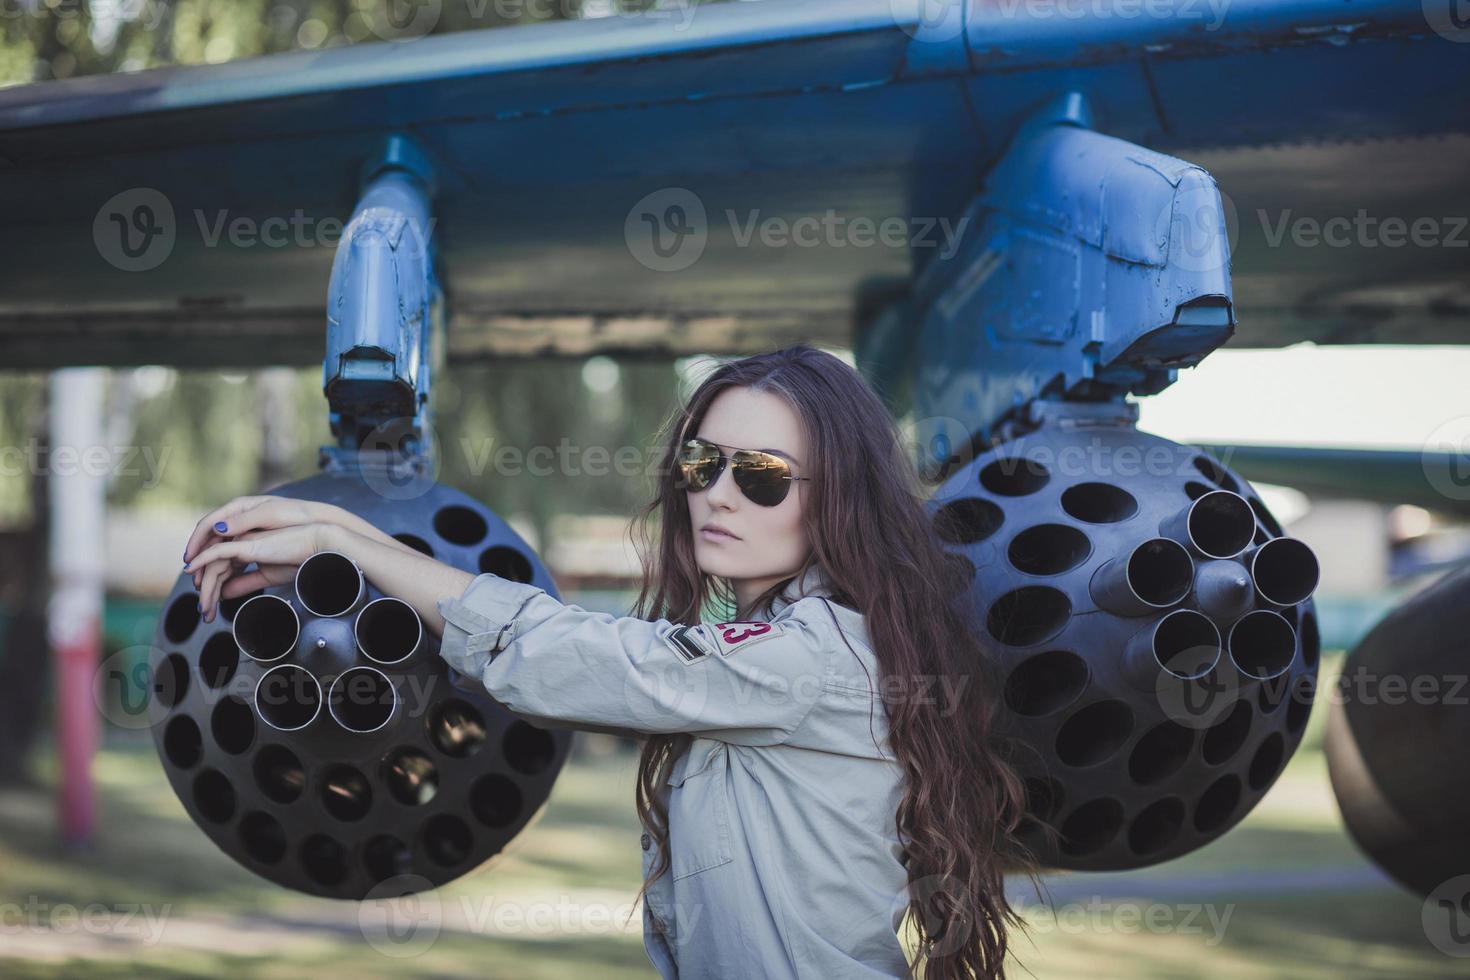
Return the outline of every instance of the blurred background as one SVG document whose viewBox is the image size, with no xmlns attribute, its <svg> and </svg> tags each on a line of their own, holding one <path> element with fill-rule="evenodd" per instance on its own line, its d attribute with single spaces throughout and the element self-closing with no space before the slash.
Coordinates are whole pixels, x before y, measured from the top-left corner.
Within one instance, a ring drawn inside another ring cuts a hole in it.
<svg viewBox="0 0 1470 980">
<path fill-rule="evenodd" d="M 504 854 L 435 893 L 436 938 L 428 949 L 386 951 L 367 940 L 356 903 L 309 898 L 255 877 L 214 847 L 189 819 L 167 783 L 148 732 L 105 726 L 93 770 L 99 796 L 99 824 L 90 842 L 64 846 L 58 833 L 52 666 L 45 622 L 51 591 L 47 405 L 54 374 L 0 372 L 0 914 L 0 977 L 183 975 L 293 976 L 323 968 L 364 976 L 649 977 L 635 895 L 640 856 L 633 798 L 636 746 L 609 736 L 582 736 L 542 815 Z M 1301 747 L 1262 804 L 1225 837 L 1177 861 L 1131 873 L 1049 875 L 1047 905 L 1018 887 L 1033 933 L 1015 938 L 1016 971 L 1043 977 L 1097 976 L 1360 977 L 1466 975 L 1424 939 L 1420 900 L 1392 883 L 1352 846 L 1333 799 L 1320 746 L 1326 706 L 1318 703 Z M 649 478 L 604 467 L 600 475 L 498 465 L 499 447 L 637 447 L 647 460 L 656 431 L 710 360 L 597 357 L 447 369 L 433 391 L 442 480 L 505 516 L 548 565 L 566 601 L 619 614 L 629 611 L 638 583 L 638 561 L 627 540 L 629 516 L 649 498 Z M 213 505 L 315 473 L 319 447 L 330 442 L 319 367 L 220 372 L 154 367 L 103 370 L 108 512 L 98 548 L 106 576 L 102 655 L 145 654 L 189 529 Z M 1460 415 L 1470 355 L 1458 348 L 1297 347 L 1271 351 L 1220 351 L 1161 395 L 1143 401 L 1141 428 L 1181 442 L 1419 449 L 1443 423 Z M 233 58 L 391 38 L 385 5 L 371 0 L 126 0 L 105 4 L 11 0 L 0 5 L 0 86 Z M 1320 612 L 1324 650 L 1318 689 L 1330 692 L 1347 649 L 1392 606 L 1439 577 L 1470 544 L 1463 524 L 1419 507 L 1314 500 L 1288 487 L 1256 486 L 1269 508 L 1321 558 Z M 588 0 L 526 1 L 437 19 L 436 32 L 608 14 L 657 5 Z M 88 909 L 111 909 L 107 927 L 88 928 Z"/>
<path fill-rule="evenodd" d="M 0 374 L 0 442 L 7 454 L 0 490 L 0 904 L 0 976 L 138 974 L 289 976 L 320 966 L 360 973 L 556 977 L 649 975 L 638 916 L 628 919 L 639 880 L 633 789 L 637 749 L 631 741 L 583 733 L 541 817 L 502 855 L 436 893 L 443 925 L 431 949 L 399 961 L 365 941 L 356 904 L 298 895 L 252 875 L 214 847 L 190 820 L 167 783 L 149 732 L 106 726 L 94 770 L 100 796 L 98 830 L 89 848 L 67 849 L 57 833 L 50 666 L 45 638 L 47 501 L 45 455 L 47 374 Z M 1015 896 L 1033 924 L 1032 940 L 1019 939 L 1016 955 L 1039 976 L 1180 976 L 1200 966 L 1219 976 L 1450 976 L 1451 963 L 1423 939 L 1419 902 L 1359 855 L 1342 827 L 1320 747 L 1326 706 L 1321 694 L 1301 747 L 1262 803 L 1222 839 L 1183 858 L 1137 872 L 1049 875 L 1045 903 L 1017 885 Z M 502 446 L 643 447 L 712 358 L 626 361 L 599 357 L 448 370 L 434 387 L 443 481 L 480 499 L 508 519 L 545 560 L 567 601 L 621 615 L 631 610 L 639 568 L 627 536 L 630 514 L 649 498 L 647 476 L 532 473 L 494 460 Z M 105 371 L 112 469 L 103 551 L 106 573 L 103 657 L 147 648 L 188 532 L 207 508 L 315 472 L 317 447 L 329 441 L 318 369 L 272 369 L 234 374 L 151 367 Z M 1163 395 L 1142 401 L 1143 428 L 1185 442 L 1252 441 L 1410 448 L 1452 414 L 1456 378 L 1470 370 L 1470 356 L 1451 350 L 1302 348 L 1271 352 L 1221 350 Z M 1340 500 L 1316 502 L 1289 488 L 1257 485 L 1268 506 L 1323 559 L 1318 600 L 1325 643 L 1318 691 L 1331 692 L 1343 652 L 1398 600 L 1434 580 L 1464 544 L 1466 528 L 1421 509 Z M 160 929 L 89 932 L 53 910 L 93 905 L 150 907 Z M 1219 398 L 1245 389 L 1259 392 L 1260 417 L 1237 413 L 1219 427 Z M 555 392 L 537 414 L 514 411 L 530 396 Z M 1148 909 L 1174 922 L 1166 931 L 1143 928 Z"/>
</svg>

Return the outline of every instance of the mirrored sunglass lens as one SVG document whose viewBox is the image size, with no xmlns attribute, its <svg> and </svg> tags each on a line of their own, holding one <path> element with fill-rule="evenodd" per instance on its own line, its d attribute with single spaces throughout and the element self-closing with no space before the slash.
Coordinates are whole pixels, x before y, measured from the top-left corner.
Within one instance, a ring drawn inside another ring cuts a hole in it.
<svg viewBox="0 0 1470 980">
<path fill-rule="evenodd" d="M 681 449 L 678 459 L 678 464 L 688 487 L 697 490 L 702 489 L 706 486 L 719 467 L 720 457 L 717 447 L 695 441 L 688 441 Z"/>
<path fill-rule="evenodd" d="M 784 478 L 788 475 L 788 467 L 779 458 L 763 454 L 737 454 L 734 464 L 735 481 L 750 501 L 763 506 L 774 506 L 783 501 L 791 483 Z"/>
</svg>

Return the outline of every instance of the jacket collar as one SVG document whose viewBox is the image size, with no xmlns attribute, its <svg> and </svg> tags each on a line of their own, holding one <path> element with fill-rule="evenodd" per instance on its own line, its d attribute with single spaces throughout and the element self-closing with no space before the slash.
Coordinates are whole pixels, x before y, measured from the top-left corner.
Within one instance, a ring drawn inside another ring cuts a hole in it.
<svg viewBox="0 0 1470 980">
<path fill-rule="evenodd" d="M 773 618 L 801 598 L 808 596 L 822 596 L 831 597 L 833 593 L 827 576 L 820 565 L 812 564 L 802 575 L 792 578 L 772 602 L 770 617 Z M 751 616 L 762 621 L 768 621 L 762 610 L 758 609 Z"/>
</svg>

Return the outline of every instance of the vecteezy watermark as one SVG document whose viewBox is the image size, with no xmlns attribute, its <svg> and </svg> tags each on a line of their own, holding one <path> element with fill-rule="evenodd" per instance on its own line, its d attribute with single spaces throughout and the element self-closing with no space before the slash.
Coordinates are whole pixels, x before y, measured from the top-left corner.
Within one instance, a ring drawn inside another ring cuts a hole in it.
<svg viewBox="0 0 1470 980">
<path fill-rule="evenodd" d="M 543 19 L 602 19 L 612 17 L 660 22 L 667 22 L 672 31 L 681 32 L 690 27 L 697 12 L 703 9 L 703 0 L 659 0 L 647 6 L 626 5 L 618 0 L 488 0 L 510 11 L 522 6 Z M 748 4 L 762 0 L 743 0 Z"/>
<path fill-rule="evenodd" d="M 645 267 L 657 272 L 672 272 L 687 269 L 702 256 L 708 241 L 708 222 L 702 200 L 690 190 L 680 187 L 670 187 L 657 190 L 643 197 L 631 207 L 625 219 L 624 231 L 625 241 L 632 256 Z"/>
<path fill-rule="evenodd" d="M 369 890 L 357 908 L 359 928 L 367 942 L 380 953 L 391 958 L 410 958 L 427 952 L 437 941 L 443 926 L 443 904 L 429 879 L 410 873 L 388 877 Z"/>
<path fill-rule="evenodd" d="M 404 41 L 418 39 L 432 32 L 442 17 L 442 0 L 381 0 L 377 3 L 364 5 L 359 11 L 370 31 L 379 39 L 390 41 Z"/>
<path fill-rule="evenodd" d="M 644 667 L 626 673 L 623 694 L 628 718 L 661 719 L 676 723 L 704 717 L 711 702 L 734 711 L 734 716 L 744 718 L 740 725 L 753 728 L 795 725 L 824 694 L 825 673 L 808 669 L 795 656 L 782 663 L 790 669 L 775 669 L 752 664 L 743 672 L 711 669 L 710 660 L 723 667 L 723 657 L 751 657 L 760 647 L 754 644 L 749 651 L 718 652 L 727 649 L 712 637 L 717 630 L 747 627 L 753 624 L 707 624 L 699 626 L 675 626 L 659 635 L 659 655 L 644 659 Z M 757 645 L 768 638 L 759 636 L 749 641 Z M 771 637 L 779 636 L 779 626 L 769 631 Z"/>
<path fill-rule="evenodd" d="M 384 499 L 398 501 L 418 499 L 435 487 L 442 467 L 442 449 L 437 431 L 430 420 L 418 420 L 401 415 L 379 423 L 361 439 L 358 453 L 360 473 L 366 485 Z"/>
<path fill-rule="evenodd" d="M 856 248 L 874 247 L 923 249 L 940 248 L 940 258 L 952 257 L 970 219 L 967 215 L 954 221 L 946 217 L 888 217 L 879 219 L 863 216 L 848 218 L 829 208 L 821 216 L 811 215 L 790 219 L 778 216 L 762 216 L 758 209 L 739 215 L 732 209 L 725 212 L 736 246 L 746 248 L 756 239 L 767 248 L 799 247 Z"/>
<path fill-rule="evenodd" d="M 101 257 L 114 267 L 127 272 L 149 271 L 163 264 L 173 252 L 181 234 L 195 235 L 202 246 L 210 249 L 226 245 L 236 249 L 336 248 L 347 229 L 342 220 L 334 216 L 314 216 L 300 209 L 284 215 L 237 215 L 226 209 L 193 209 L 190 221 L 180 226 L 170 199 L 157 189 L 144 187 L 125 190 L 108 199 L 94 215 L 93 241 Z M 438 218 L 429 217 L 425 234 L 432 234 Z"/>
<path fill-rule="evenodd" d="M 640 928 L 634 916 L 640 906 L 631 896 L 627 901 L 599 901 L 564 893 L 544 898 L 508 897 L 492 894 L 459 896 L 455 901 L 441 897 L 427 878 L 412 873 L 388 877 L 370 890 L 358 908 L 358 925 L 369 946 L 391 958 L 409 958 L 427 953 L 447 928 L 459 933 L 493 936 L 555 937 L 626 935 Z M 676 918 L 686 938 L 705 910 L 702 903 L 678 903 Z"/>
<path fill-rule="evenodd" d="M 1421 6 L 1426 22 L 1435 33 L 1448 40 L 1458 43 L 1470 42 L 1470 3 L 1465 0 L 1421 0 Z"/>
<path fill-rule="evenodd" d="M 894 23 L 917 41 L 927 43 L 943 43 L 952 42 L 962 34 L 965 28 L 965 0 L 890 0 L 890 12 Z"/>
<path fill-rule="evenodd" d="M 454 678 L 434 672 L 425 676 L 414 672 L 397 675 L 390 684 L 376 683 L 373 671 L 313 673 L 301 668 L 273 672 L 265 684 L 260 679 L 278 665 L 275 661 L 255 661 L 240 652 L 231 630 L 219 630 L 209 637 L 195 661 L 176 649 L 169 652 L 148 644 L 121 648 L 102 660 L 93 673 L 92 691 L 99 713 L 112 724 L 126 730 L 146 730 L 182 717 L 185 696 L 196 699 L 204 712 L 211 713 L 228 700 L 265 718 L 308 717 L 312 723 L 339 724 L 341 718 L 386 720 L 431 718 L 443 705 Z M 198 596 L 188 591 L 175 600 L 192 610 Z M 465 678 L 468 689 L 484 692 L 476 680 Z"/>
<path fill-rule="evenodd" d="M 1238 238 L 1237 210 L 1231 197 L 1219 189 L 1214 180 L 1202 171 L 1194 171 L 1194 179 L 1182 182 L 1155 218 L 1154 241 L 1167 244 L 1167 261 L 1175 267 L 1188 272 L 1204 273 L 1227 269 Z"/>
<path fill-rule="evenodd" d="M 127 272 L 148 271 L 161 265 L 172 252 L 176 237 L 175 217 L 171 203 L 163 193 L 153 188 L 133 188 L 114 195 L 99 208 L 93 223 L 94 242 L 102 258 L 114 267 Z"/>
<path fill-rule="evenodd" d="M 1343 670 L 1332 685 L 1323 692 L 1331 703 L 1392 706 L 1411 705 L 1418 707 L 1451 706 L 1462 710 L 1470 706 L 1470 673 L 1419 673 L 1410 675 L 1394 672 L 1373 672 L 1361 663 Z M 1312 701 L 1322 700 L 1321 686 L 1309 675 L 1298 680 L 1292 692 L 1293 699 Z"/>
<path fill-rule="evenodd" d="M 1470 415 L 1449 419 L 1437 427 L 1425 441 L 1421 450 L 1421 463 L 1427 482 L 1438 492 L 1450 500 L 1459 501 L 1470 500 Z"/>
<path fill-rule="evenodd" d="M 16 446 L 0 446 L 0 476 L 7 477 L 46 475 L 60 477 L 81 476 L 114 478 L 119 477 L 143 477 L 142 489 L 152 489 L 158 486 L 173 447 L 168 445 L 160 447 L 129 445 L 55 445 L 43 447 L 38 439 L 31 437 L 26 443 Z"/>
<path fill-rule="evenodd" d="M 618 935 L 629 931 L 625 925 L 635 910 L 635 902 L 606 902 L 578 900 L 573 895 L 559 894 L 552 900 L 510 900 L 492 895 L 460 897 L 459 910 L 470 930 L 480 934 L 536 936 L 587 935 Z M 692 925 L 703 910 L 701 905 L 680 906 L 679 921 Z"/>
<path fill-rule="evenodd" d="M 758 644 L 782 637 L 781 624 L 723 623 L 668 627 L 660 636 L 659 656 L 644 659 L 643 666 L 625 675 L 624 700 L 630 718 L 662 717 L 672 721 L 699 717 L 714 700 L 757 727 L 764 718 L 777 726 L 802 718 L 818 700 L 832 697 L 888 706 L 889 711 L 906 704 L 930 706 L 939 717 L 954 718 L 964 706 L 963 696 L 971 677 L 940 674 L 888 674 L 872 680 L 865 688 L 850 684 L 830 684 L 824 673 L 801 661 L 806 642 L 783 658 L 776 649 Z M 766 650 L 765 663 L 753 662 L 740 672 L 710 669 L 727 657 L 751 657 L 739 649 L 742 642 L 750 642 L 752 650 Z"/>
<path fill-rule="evenodd" d="M 1094 435 L 1085 443 L 1070 443 L 1057 447 L 1044 444 L 1019 443 L 1014 447 L 1001 445 L 985 468 L 1001 478 L 1031 477 L 1073 480 L 1082 479 L 1123 481 L 1141 478 L 1199 477 L 1200 471 L 1195 461 L 1201 458 L 1215 459 L 1197 446 L 1175 443 L 1141 445 L 1130 443 L 1117 444 Z M 937 438 L 937 433 L 953 433 L 952 429 L 928 423 L 942 421 L 943 417 L 936 417 L 920 427 L 922 432 L 929 439 Z M 942 501 L 952 495 L 968 495 L 967 487 L 955 486 L 948 494 L 934 498 Z M 1231 453 L 1228 446 L 1216 462 L 1226 467 Z"/>
<path fill-rule="evenodd" d="M 614 0 L 452 0 L 447 4 L 442 0 L 375 0 L 359 6 L 352 16 L 360 16 L 368 31 L 377 39 L 395 42 L 416 40 L 433 32 L 444 18 L 446 6 L 454 11 L 454 29 L 559 20 L 620 18 L 664 22 L 675 32 L 687 30 L 699 8 L 698 0 L 662 0 L 645 7 L 627 6 Z M 349 30 L 349 40 L 368 40 L 361 32 L 354 34 Z"/>
<path fill-rule="evenodd" d="M 712 235 L 728 233 L 728 242 L 737 248 L 848 248 L 937 249 L 942 259 L 954 255 L 970 219 L 917 216 L 845 216 L 830 208 L 819 214 L 790 216 L 765 214 L 760 209 L 723 211 L 723 224 L 712 225 L 701 197 L 686 188 L 669 186 L 645 195 L 629 209 L 624 222 L 624 238 L 631 256 L 644 267 L 659 272 L 674 272 L 689 268 L 704 254 Z"/>
<path fill-rule="evenodd" d="M 1407 246 L 1422 248 L 1470 248 L 1469 219 L 1465 216 L 1422 216 L 1411 219 L 1398 216 L 1377 217 L 1360 207 L 1352 217 L 1341 215 L 1322 218 L 1294 214 L 1292 209 L 1285 209 L 1274 215 L 1265 209 L 1256 209 L 1266 246 L 1277 249 L 1287 242 L 1297 248 L 1401 248 Z"/>
<path fill-rule="evenodd" d="M 1316 672 L 1286 673 L 1264 680 L 1243 675 L 1224 651 L 1215 668 L 1199 679 L 1183 679 L 1160 670 L 1154 692 L 1166 717 L 1187 728 L 1202 729 L 1234 724 L 1232 716 L 1238 702 L 1254 690 L 1259 698 L 1274 704 L 1291 704 L 1303 710 L 1302 723 L 1317 704 L 1433 707 L 1470 708 L 1470 675 L 1462 673 L 1419 673 L 1375 672 L 1360 664 L 1343 669 L 1330 683 L 1324 683 Z"/>
<path fill-rule="evenodd" d="M 1076 21 L 1084 18 L 1093 21 L 1149 19 L 1190 24 L 1192 28 L 1210 32 L 1219 30 L 1225 21 L 1232 0 L 987 0 L 985 7 L 992 17 L 1011 19 L 1020 18 L 1030 21 L 1057 20 Z"/>
<path fill-rule="evenodd" d="M 1181 651 L 1175 656 L 1195 662 L 1214 660 L 1213 666 L 1200 677 L 1182 677 L 1161 668 L 1155 678 L 1155 696 L 1165 717 L 1182 727 L 1198 730 L 1212 728 L 1231 712 L 1239 700 L 1243 684 L 1241 675 L 1230 660 L 1227 652 L 1217 647 Z"/>
<path fill-rule="evenodd" d="M 1143 902 L 1106 899 L 1099 894 L 1080 901 L 1070 901 L 1054 905 L 1040 902 L 1027 902 L 1022 898 L 1015 903 L 1018 911 L 1027 918 L 1031 927 L 1042 932 L 1056 931 L 1061 933 L 1093 936 L 1107 934 L 1131 935 L 1140 933 L 1202 936 L 1204 945 L 1212 947 L 1223 941 L 1236 904 Z"/>
<path fill-rule="evenodd" d="M 1460 958 L 1470 957 L 1470 874 L 1462 874 L 1450 878 L 1436 886 L 1426 898 L 1421 908 L 1421 924 L 1426 937 L 1437 949 L 1449 956 Z"/>
<path fill-rule="evenodd" d="M 0 936 L 27 934 L 68 934 L 83 933 L 136 940 L 144 945 L 155 945 L 160 939 L 173 908 L 172 902 L 157 906 L 147 903 L 90 903 L 84 906 L 61 902 L 46 902 L 36 895 L 28 895 L 24 902 L 0 901 Z"/>
<path fill-rule="evenodd" d="M 1216 32 L 1224 25 L 1232 0 L 985 0 L 971 8 L 975 19 L 990 22 L 1005 20 L 1024 20 L 1028 22 L 1062 21 L 1073 22 L 1083 19 L 1098 22 L 1149 19 L 1187 25 L 1193 31 Z M 961 0 L 890 0 L 890 13 L 895 23 L 919 42 L 951 42 L 965 30 L 965 3 Z"/>
</svg>

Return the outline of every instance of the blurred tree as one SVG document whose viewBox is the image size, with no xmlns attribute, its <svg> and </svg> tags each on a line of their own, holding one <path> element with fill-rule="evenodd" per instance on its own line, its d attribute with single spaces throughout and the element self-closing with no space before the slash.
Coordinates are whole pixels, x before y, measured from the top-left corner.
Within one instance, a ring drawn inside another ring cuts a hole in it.
<svg viewBox="0 0 1470 980">
<path fill-rule="evenodd" d="M 584 359 L 560 359 L 459 367 L 447 372 L 455 410 L 440 410 L 436 427 L 443 452 L 441 480 L 465 490 L 502 514 L 524 514 L 544 547 L 551 539 L 551 522 L 559 513 L 631 515 L 652 493 L 651 471 L 659 459 L 651 444 L 656 430 L 672 408 L 678 380 L 668 360 L 616 360 L 618 386 L 602 395 L 592 392 L 584 378 Z"/>
<path fill-rule="evenodd" d="M 36 454 L 22 453 L 25 463 L 12 468 L 7 459 L 6 476 L 24 487 L 29 519 L 7 538 L 5 553 L 0 560 L 0 595 L 7 612 L 0 641 L 0 785 L 29 781 L 27 763 L 42 717 L 51 678 L 46 608 L 50 595 L 50 566 L 48 552 L 49 513 L 47 483 L 48 416 L 45 409 L 47 392 L 45 378 L 24 376 L 0 387 L 0 403 L 7 409 L 0 421 L 6 440 L 3 446 L 35 446 Z"/>
<path fill-rule="evenodd" d="M 215 63 L 292 50 L 311 50 L 350 44 L 408 41 L 425 35 L 494 28 L 552 20 L 646 15 L 674 25 L 687 24 L 688 10 L 701 0 L 421 0 L 416 4 L 400 0 L 116 0 L 107 4 L 78 0 L 5 0 L 0 17 L 0 86 L 170 65 Z"/>
<path fill-rule="evenodd" d="M 582 0 L 473 0 L 407 6 L 400 0 L 153 0 L 96 4 L 72 0 L 10 0 L 0 21 L 0 85 L 181 64 L 215 63 L 284 51 L 318 49 L 348 44 L 411 40 L 424 35 L 500 27 L 545 20 L 577 18 L 586 7 Z M 630 10 L 656 6 L 648 2 L 631 5 Z"/>
</svg>

